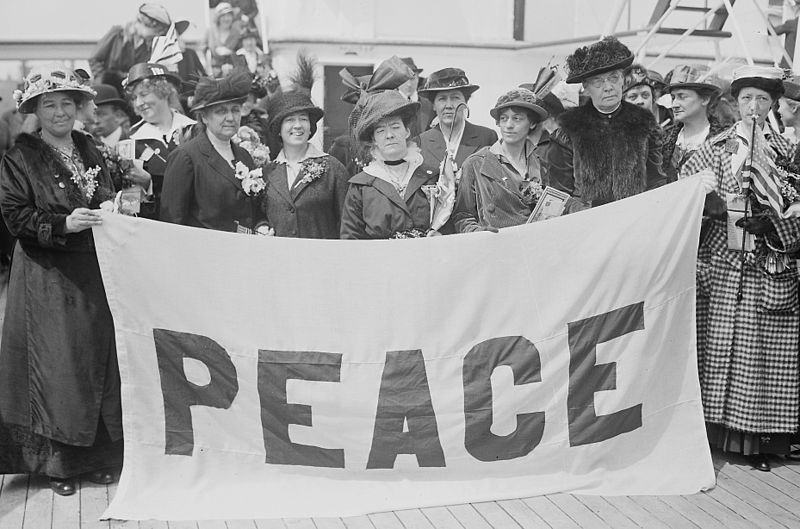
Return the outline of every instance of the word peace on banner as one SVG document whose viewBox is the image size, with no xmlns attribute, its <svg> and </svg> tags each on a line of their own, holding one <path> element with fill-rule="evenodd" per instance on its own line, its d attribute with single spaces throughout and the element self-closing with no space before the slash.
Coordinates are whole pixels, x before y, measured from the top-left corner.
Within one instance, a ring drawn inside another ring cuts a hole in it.
<svg viewBox="0 0 800 529">
<path fill-rule="evenodd" d="M 562 491 L 590 494 L 687 494 L 714 486 L 714 473 L 706 439 L 696 372 L 694 316 L 695 261 L 703 194 L 697 182 L 682 181 L 626 200 L 573 215 L 500 231 L 404 241 L 326 241 L 249 237 L 109 215 L 94 233 L 109 304 L 114 315 L 123 394 L 125 463 L 117 493 L 105 516 L 126 519 L 188 519 L 344 516 L 377 511 L 521 497 Z"/>
</svg>

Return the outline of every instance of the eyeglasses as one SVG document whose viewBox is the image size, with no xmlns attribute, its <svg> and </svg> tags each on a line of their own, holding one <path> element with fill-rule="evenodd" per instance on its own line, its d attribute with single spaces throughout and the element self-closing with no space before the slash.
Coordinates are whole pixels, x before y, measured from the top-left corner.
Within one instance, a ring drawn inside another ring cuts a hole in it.
<svg viewBox="0 0 800 529">
<path fill-rule="evenodd" d="M 616 71 L 604 76 L 596 76 L 588 80 L 587 84 L 594 88 L 600 88 L 604 86 L 606 82 L 607 82 L 613 85 L 619 84 L 623 80 L 622 72 Z"/>
</svg>

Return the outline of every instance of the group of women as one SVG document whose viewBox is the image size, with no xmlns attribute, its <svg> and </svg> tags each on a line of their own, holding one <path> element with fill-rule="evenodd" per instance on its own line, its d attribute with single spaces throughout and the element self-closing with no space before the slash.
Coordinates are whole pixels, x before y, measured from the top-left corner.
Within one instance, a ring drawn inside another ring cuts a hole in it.
<svg viewBox="0 0 800 529">
<path fill-rule="evenodd" d="M 307 238 L 378 239 L 415 237 L 482 230 L 490 231 L 525 223 L 548 180 L 548 158 L 541 139 L 551 106 L 525 87 L 503 93 L 489 112 L 499 132 L 467 122 L 469 98 L 478 89 L 459 68 L 446 68 L 431 75 L 419 94 L 431 101 L 439 123 L 412 141 L 410 128 L 420 106 L 397 91 L 363 80 L 350 120 L 353 137 L 367 148 L 361 170 L 352 177 L 338 160 L 316 148 L 310 141 L 323 114 L 304 89 L 288 90 L 269 101 L 269 128 L 281 147 L 268 164 L 258 168 L 249 152 L 234 141 L 251 83 L 248 74 L 237 70 L 224 79 L 204 78 L 198 82 L 191 106 L 195 120 L 176 111 L 179 81 L 161 65 L 142 63 L 128 71 L 125 89 L 142 121 L 132 129 L 139 161 L 130 175 L 151 203 L 141 211 L 150 218 L 202 228 Z M 46 474 L 56 494 L 74 494 L 77 475 L 105 484 L 113 480 L 122 458 L 119 384 L 113 330 L 90 230 L 102 222 L 96 211 L 114 199 L 114 185 L 101 155 L 89 137 L 72 129 L 79 108 L 93 97 L 93 90 L 63 66 L 33 69 L 17 97 L 19 111 L 36 115 L 41 129 L 21 136 L 0 165 L 0 210 L 16 240 L 0 354 L 0 473 Z M 789 454 L 798 423 L 798 289 L 794 266 L 785 256 L 800 249 L 800 220 L 775 216 L 761 208 L 743 228 L 756 236 L 756 248 L 746 259 L 726 246 L 726 202 L 723 197 L 740 191 L 739 172 L 755 114 L 768 154 L 793 155 L 793 148 L 764 118 L 782 93 L 783 83 L 773 73 L 756 70 L 742 73 L 731 86 L 743 119 L 723 131 L 709 110 L 721 91 L 719 81 L 703 67 L 677 66 L 664 81 L 671 98 L 674 121 L 663 147 L 665 169 L 674 177 L 699 174 L 709 188 L 698 278 L 698 344 L 701 381 L 711 444 L 753 457 L 756 468 L 769 470 L 768 453 Z M 764 269 L 765 258 L 781 258 L 781 269 Z M 396 60 L 390 64 L 402 78 L 404 66 Z"/>
</svg>

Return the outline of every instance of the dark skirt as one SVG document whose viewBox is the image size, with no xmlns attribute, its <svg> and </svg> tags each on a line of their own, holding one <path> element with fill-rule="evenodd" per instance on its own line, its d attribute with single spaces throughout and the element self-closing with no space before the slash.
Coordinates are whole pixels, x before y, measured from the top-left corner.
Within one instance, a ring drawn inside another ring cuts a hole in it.
<svg viewBox="0 0 800 529">
<path fill-rule="evenodd" d="M 706 422 L 706 426 L 709 442 L 711 446 L 726 452 L 738 453 L 746 456 L 760 454 L 769 454 L 784 455 L 790 453 L 793 433 L 755 433 L 736 431 L 719 424 Z"/>
<path fill-rule="evenodd" d="M 41 474 L 51 477 L 64 479 L 95 471 L 121 468 L 123 455 L 123 440 L 112 441 L 102 421 L 98 426 L 94 444 L 88 447 L 68 445 L 39 435 L 22 426 L 7 424 L 0 421 L 0 474 Z"/>
</svg>

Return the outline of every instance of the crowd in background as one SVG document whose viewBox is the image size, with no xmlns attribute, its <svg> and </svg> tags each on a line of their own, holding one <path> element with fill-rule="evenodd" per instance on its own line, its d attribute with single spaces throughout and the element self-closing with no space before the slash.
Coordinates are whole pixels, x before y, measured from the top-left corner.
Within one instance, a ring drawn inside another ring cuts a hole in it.
<svg viewBox="0 0 800 529">
<path fill-rule="evenodd" d="M 800 250 L 800 198 L 795 127 L 800 103 L 800 87 L 777 68 L 743 66 L 723 80 L 719 66 L 681 64 L 662 75 L 635 63 L 631 50 L 612 36 L 573 51 L 563 69 L 545 66 L 530 83 L 506 88 L 491 109 L 470 108 L 470 98 L 479 88 L 457 64 L 422 77 L 414 58 L 389 57 L 364 76 L 339 72 L 347 91 L 341 99 L 352 105 L 345 133 L 324 153 L 311 141 L 325 112 L 310 97 L 316 74 L 314 59 L 301 54 L 290 82 L 281 86 L 261 45 L 255 1 L 212 4 L 214 16 L 201 57 L 180 43 L 187 21 L 173 21 L 162 5 L 142 4 L 133 22 L 110 29 L 90 58 L 91 73 L 49 64 L 30 71 L 16 96 L 17 109 L 2 117 L 9 143 L 0 168 L 0 208 L 7 227 L 4 255 L 14 255 L 0 359 L 0 472 L 46 473 L 57 494 L 74 494 L 77 474 L 101 482 L 112 481 L 122 459 L 119 386 L 111 320 L 94 251 L 91 228 L 102 223 L 98 208 L 194 227 L 267 236 L 337 239 L 390 239 L 445 236 L 477 231 L 495 231 L 529 222 L 545 193 L 564 196 L 565 215 L 608 204 L 686 178 L 699 178 L 707 192 L 698 255 L 697 317 L 699 374 L 710 445 L 747 456 L 755 468 L 768 472 L 772 455 L 795 457 L 800 409 L 800 306 L 795 258 Z M 482 127 L 469 121 L 470 113 L 488 113 L 497 127 Z M 581 89 L 578 102 L 565 97 L 567 84 Z"/>
</svg>

